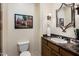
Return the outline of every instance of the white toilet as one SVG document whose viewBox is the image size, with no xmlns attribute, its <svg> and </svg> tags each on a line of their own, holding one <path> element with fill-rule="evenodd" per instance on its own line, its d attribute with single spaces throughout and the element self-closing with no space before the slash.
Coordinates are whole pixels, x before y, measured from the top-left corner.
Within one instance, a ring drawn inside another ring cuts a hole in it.
<svg viewBox="0 0 79 59">
<path fill-rule="evenodd" d="M 29 41 L 25 41 L 27 42 L 18 42 L 18 49 L 21 57 L 22 56 L 31 56 L 31 54 L 28 50 L 29 46 Z"/>
</svg>

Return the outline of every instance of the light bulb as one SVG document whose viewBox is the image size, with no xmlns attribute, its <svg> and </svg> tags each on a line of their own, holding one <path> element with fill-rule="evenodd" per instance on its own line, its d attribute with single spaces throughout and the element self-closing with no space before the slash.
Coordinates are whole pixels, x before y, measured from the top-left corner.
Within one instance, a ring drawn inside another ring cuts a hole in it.
<svg viewBox="0 0 79 59">
<path fill-rule="evenodd" d="M 48 16 L 51 16 L 53 14 L 49 13 Z"/>
</svg>

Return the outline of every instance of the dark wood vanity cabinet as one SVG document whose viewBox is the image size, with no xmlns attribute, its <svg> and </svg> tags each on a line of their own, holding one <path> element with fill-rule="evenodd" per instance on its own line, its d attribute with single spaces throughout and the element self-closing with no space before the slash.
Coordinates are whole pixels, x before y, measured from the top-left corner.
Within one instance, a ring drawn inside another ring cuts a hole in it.
<svg viewBox="0 0 79 59">
<path fill-rule="evenodd" d="M 75 54 L 68 52 L 70 51 L 65 50 L 60 48 L 60 55 L 65 56 L 73 56 Z"/>
<path fill-rule="evenodd" d="M 50 56 L 51 54 L 51 50 L 47 45 L 43 45 L 42 48 L 42 55 L 45 56 Z"/>
<path fill-rule="evenodd" d="M 57 45 L 52 42 L 50 42 L 50 41 L 43 38 L 42 39 L 42 47 L 41 45 L 42 51 L 42 56 L 73 56 L 77 54 L 74 54 L 74 53 L 63 48 Z"/>
<path fill-rule="evenodd" d="M 51 51 L 51 56 L 58 56 L 59 54 L 59 47 L 55 45 L 50 42 L 48 42 L 48 47 L 50 47 Z"/>
<path fill-rule="evenodd" d="M 50 56 L 51 54 L 51 50 L 47 45 L 47 40 L 42 40 L 42 55 L 45 56 Z"/>
<path fill-rule="evenodd" d="M 46 41 L 48 40 L 42 39 L 42 56 L 59 56 L 59 47 L 58 47 L 54 45 L 50 42 Z"/>
</svg>

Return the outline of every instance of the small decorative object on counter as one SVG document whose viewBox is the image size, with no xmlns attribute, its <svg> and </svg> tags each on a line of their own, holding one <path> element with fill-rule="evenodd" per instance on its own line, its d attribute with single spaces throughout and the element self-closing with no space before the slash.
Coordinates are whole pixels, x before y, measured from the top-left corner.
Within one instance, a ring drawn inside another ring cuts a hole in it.
<svg viewBox="0 0 79 59">
<path fill-rule="evenodd" d="M 51 31 L 49 26 L 47 29 L 47 36 L 51 36 Z"/>
<path fill-rule="evenodd" d="M 51 13 L 49 13 L 47 17 L 47 36 L 51 36 L 51 25 L 50 27 L 51 21 Z"/>
</svg>

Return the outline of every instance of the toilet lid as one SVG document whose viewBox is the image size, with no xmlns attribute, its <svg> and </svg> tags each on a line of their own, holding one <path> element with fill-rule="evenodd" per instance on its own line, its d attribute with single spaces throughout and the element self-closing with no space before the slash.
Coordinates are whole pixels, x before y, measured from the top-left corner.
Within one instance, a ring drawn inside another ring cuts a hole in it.
<svg viewBox="0 0 79 59">
<path fill-rule="evenodd" d="M 29 51 L 25 51 L 21 53 L 20 56 L 31 56 L 31 53 Z"/>
</svg>

